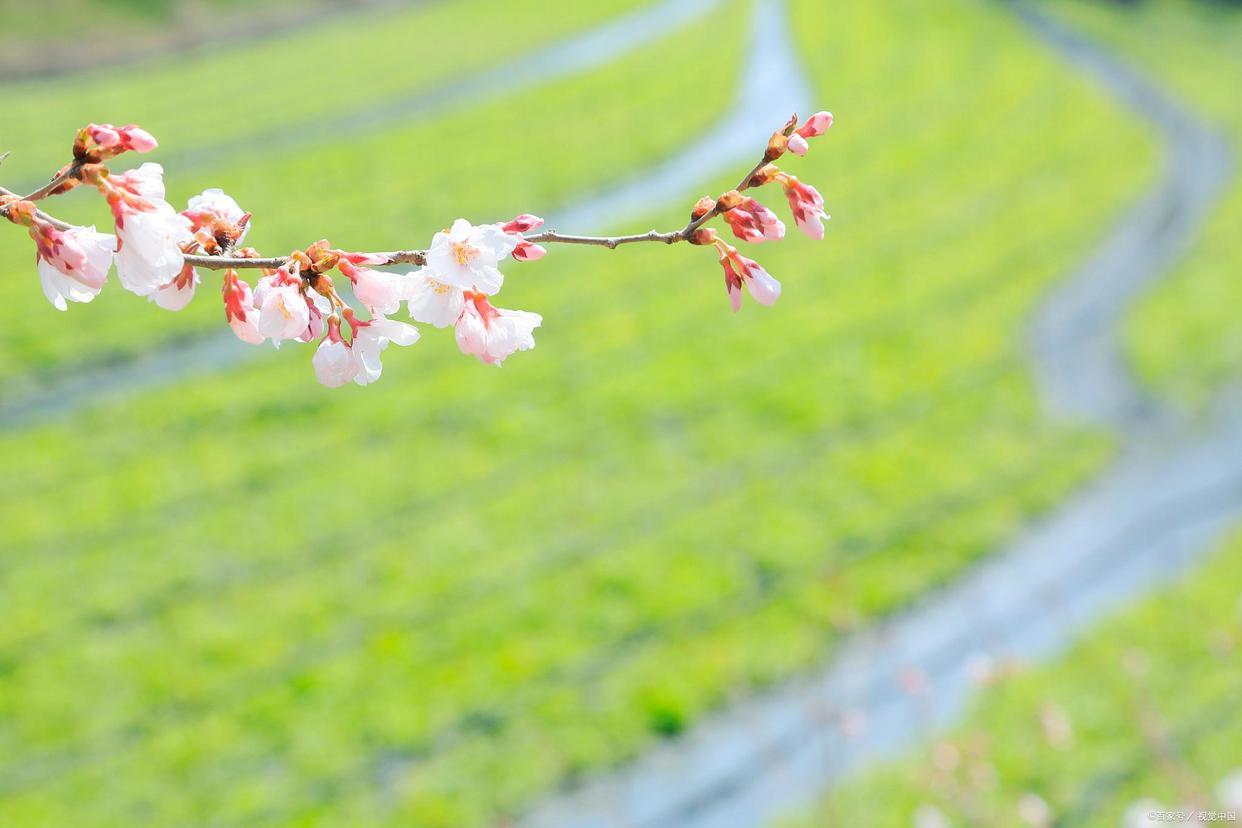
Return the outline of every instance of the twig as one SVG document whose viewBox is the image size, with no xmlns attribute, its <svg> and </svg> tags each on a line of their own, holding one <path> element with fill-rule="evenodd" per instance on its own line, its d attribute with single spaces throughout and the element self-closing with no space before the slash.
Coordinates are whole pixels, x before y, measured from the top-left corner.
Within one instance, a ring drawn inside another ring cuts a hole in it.
<svg viewBox="0 0 1242 828">
<path fill-rule="evenodd" d="M 614 249 L 622 245 L 637 243 L 661 243 L 670 245 L 691 240 L 698 229 L 709 221 L 725 212 L 718 201 L 715 206 L 700 217 L 693 219 L 680 230 L 663 232 L 653 230 L 640 234 L 604 237 L 562 234 L 551 230 L 523 237 L 526 242 L 597 246 Z M 192 266 L 212 270 L 239 269 L 275 269 L 287 264 L 292 260 L 291 256 L 248 258 L 228 256 L 184 255 L 184 261 Z M 71 164 L 45 185 L 24 198 L 0 186 L 0 197 L 13 196 L 20 201 L 36 201 L 49 195 L 74 174 Z M 386 265 L 403 264 L 426 265 L 427 250 L 404 250 L 366 254 L 383 260 Z M 766 156 L 747 172 L 735 189 L 740 192 L 749 189 L 756 175 L 769 162 Z M 36 216 L 62 231 L 74 229 L 75 225 L 60 220 L 42 211 L 36 210 Z M 9 205 L 0 207 L 0 217 L 6 216 Z M 8 156 L 7 152 L 0 156 L 0 163 Z"/>
</svg>

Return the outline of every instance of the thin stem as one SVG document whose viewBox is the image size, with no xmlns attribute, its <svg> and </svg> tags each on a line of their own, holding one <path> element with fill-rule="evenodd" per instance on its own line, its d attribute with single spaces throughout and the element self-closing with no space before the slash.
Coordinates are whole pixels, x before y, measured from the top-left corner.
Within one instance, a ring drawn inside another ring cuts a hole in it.
<svg viewBox="0 0 1242 828">
<path fill-rule="evenodd" d="M 724 212 L 718 204 L 702 216 L 692 220 L 680 230 L 663 232 L 652 230 L 641 234 L 603 237 L 562 234 L 551 230 L 523 237 L 527 242 L 595 246 L 614 249 L 622 245 L 637 243 L 661 243 L 669 245 L 692 240 L 696 231 L 707 222 Z M 212 270 L 239 269 L 276 269 L 291 262 L 291 256 L 252 258 L 225 256 L 185 255 L 183 260 L 192 266 Z M 427 250 L 403 250 L 366 254 L 383 260 L 386 265 L 403 264 L 426 265 Z M 27 196 L 22 197 L 0 186 L 0 196 L 16 196 L 18 200 L 34 201 L 45 197 L 75 174 L 75 168 L 71 163 L 46 185 Z M 740 192 L 749 189 L 755 176 L 769 161 L 765 156 L 747 172 L 735 189 Z M 36 217 L 61 230 L 75 229 L 75 225 L 64 222 L 44 212 L 36 210 Z M 0 208 L 0 216 L 7 215 L 7 205 Z M 0 158 L 1 163 L 10 153 L 4 153 Z"/>
<path fill-rule="evenodd" d="M 35 214 L 39 219 L 48 223 L 60 230 L 64 231 L 77 228 L 72 224 L 60 220 L 40 210 L 36 210 Z M 17 201 L 26 200 L 15 193 L 3 187 L 0 187 L 0 197 L 9 196 L 15 196 Z M 8 205 L 0 208 L 0 217 L 7 217 Z"/>
</svg>

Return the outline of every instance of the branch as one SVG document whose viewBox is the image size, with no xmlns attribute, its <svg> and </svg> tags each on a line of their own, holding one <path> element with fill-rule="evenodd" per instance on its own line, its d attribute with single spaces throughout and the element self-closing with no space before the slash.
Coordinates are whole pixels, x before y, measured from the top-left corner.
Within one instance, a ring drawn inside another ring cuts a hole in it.
<svg viewBox="0 0 1242 828">
<path fill-rule="evenodd" d="M 379 354 L 390 342 L 406 346 L 418 341 L 418 329 L 388 317 L 406 303 L 411 319 L 440 328 L 454 325 L 458 348 L 488 364 L 499 364 L 513 353 L 534 348 L 533 332 L 543 321 L 537 313 L 496 308 L 490 301 L 503 285 L 503 260 L 534 261 L 546 255 L 543 243 L 614 248 L 630 243 L 687 244 L 712 248 L 723 270 L 727 296 L 736 313 L 747 291 L 759 304 L 772 305 L 781 295 L 780 283 L 706 224 L 721 216 L 735 237 L 753 243 L 784 238 L 785 225 L 772 210 L 741 193 L 772 182 L 780 183 L 799 229 L 815 239 L 823 238 L 824 202 L 818 191 L 772 164 L 787 151 L 804 156 L 808 139 L 823 134 L 831 124 L 831 114 L 821 111 L 800 125 L 796 115 L 773 133 L 761 157 L 732 189 L 715 198 L 700 198 L 682 229 L 613 236 L 588 236 L 538 230 L 544 220 L 527 213 L 506 222 L 475 225 L 462 218 L 434 237 L 429 248 L 366 253 L 337 249 L 324 239 L 283 256 L 264 256 L 243 244 L 252 216 L 218 188 L 204 191 L 179 212 L 164 199 L 163 170 L 153 163 L 115 175 L 104 163 L 127 151 L 146 152 L 157 147 L 154 137 L 135 125 L 89 124 L 77 133 L 71 160 L 48 183 L 24 197 L 0 187 L 0 217 L 25 228 L 35 243 L 43 291 L 57 309 L 66 310 L 69 302 L 91 302 L 104 286 L 114 265 L 122 287 L 169 310 L 180 310 L 194 297 L 199 269 L 223 271 L 221 289 L 226 319 L 240 340 L 253 344 L 291 339 L 320 343 L 312 361 L 321 382 L 332 387 L 351 381 L 366 385 L 380 376 Z M 100 191 L 114 217 L 115 236 L 70 224 L 38 209 L 33 203 L 85 184 Z M 374 266 L 413 264 L 423 269 L 406 273 L 377 271 Z M 236 272 L 245 269 L 266 271 L 253 287 Z M 356 302 L 347 302 L 337 290 L 349 286 Z M 349 282 L 334 282 L 328 272 L 336 271 Z M 370 318 L 359 318 L 356 307 L 367 310 Z"/>
</svg>

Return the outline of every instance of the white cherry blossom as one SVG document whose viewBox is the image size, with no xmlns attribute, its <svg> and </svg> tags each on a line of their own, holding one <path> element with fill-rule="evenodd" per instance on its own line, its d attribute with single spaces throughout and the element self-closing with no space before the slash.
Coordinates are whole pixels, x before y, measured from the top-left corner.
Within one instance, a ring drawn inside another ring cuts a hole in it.
<svg viewBox="0 0 1242 828">
<path fill-rule="evenodd" d="M 495 308 L 487 300 L 484 294 L 472 293 L 467 295 L 463 310 L 456 324 L 456 340 L 460 350 L 466 354 L 475 356 L 486 364 L 500 365 L 507 357 L 516 352 L 535 348 L 533 330 L 541 325 L 542 318 L 539 314 Z"/>
<path fill-rule="evenodd" d="M 377 316 L 367 321 L 355 324 L 355 334 L 350 348 L 357 370 L 353 378 L 358 385 L 366 385 L 375 381 L 380 377 L 382 370 L 380 355 L 390 343 L 402 346 L 410 346 L 419 340 L 419 332 L 415 327 L 406 323 Z"/>
<path fill-rule="evenodd" d="M 413 272 L 414 287 L 408 300 L 409 316 L 416 321 L 440 328 L 455 324 L 460 317 L 465 303 L 464 291 L 460 288 L 443 283 L 435 279 L 426 270 Z"/>
<path fill-rule="evenodd" d="M 504 232 L 499 225 L 474 226 L 464 219 L 457 219 L 449 230 L 434 235 L 427 257 L 428 267 L 438 282 L 463 289 L 472 289 L 489 295 L 500 291 L 504 278 L 498 268 L 499 261 L 510 254 L 520 241 L 520 237 Z"/>
<path fill-rule="evenodd" d="M 116 238 L 112 235 L 95 232 L 94 227 L 86 228 L 73 228 L 63 231 L 53 231 L 57 243 L 47 250 L 40 244 L 37 266 L 44 294 L 56 308 L 63 311 L 67 309 L 67 301 L 86 303 L 91 301 L 102 289 L 113 260 Z"/>
<path fill-rule="evenodd" d="M 260 280 L 254 292 L 254 302 L 259 311 L 257 326 L 258 333 L 278 344 L 281 340 L 298 338 L 307 330 L 311 320 L 310 308 L 300 289 L 300 279 L 282 267 L 274 276 L 267 276 Z"/>
</svg>

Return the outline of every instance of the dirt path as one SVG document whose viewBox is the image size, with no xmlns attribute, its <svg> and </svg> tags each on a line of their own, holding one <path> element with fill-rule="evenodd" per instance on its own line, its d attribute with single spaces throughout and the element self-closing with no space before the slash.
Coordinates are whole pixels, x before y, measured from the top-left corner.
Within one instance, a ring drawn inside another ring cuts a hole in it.
<svg viewBox="0 0 1242 828">
<path fill-rule="evenodd" d="M 1095 423 L 1116 431 L 1124 449 L 1113 467 L 1030 532 L 943 591 L 927 596 L 917 607 L 848 641 L 820 674 L 797 680 L 709 718 L 680 740 L 660 746 L 620 773 L 599 778 L 582 789 L 541 803 L 522 824 L 527 828 L 753 828 L 806 803 L 861 764 L 894 753 L 954 718 L 972 692 L 969 669 L 979 656 L 1031 659 L 1049 656 L 1117 604 L 1164 583 L 1196 563 L 1242 513 L 1242 400 L 1222 398 L 1211 421 L 1196 427 L 1182 422 L 1143 391 L 1121 352 L 1117 333 L 1130 302 L 1177 259 L 1198 230 L 1233 168 L 1227 144 L 1198 118 L 1110 53 L 1023 5 L 1014 9 L 1031 31 L 1157 129 L 1165 144 L 1165 166 L 1160 180 L 1123 218 L 1084 265 L 1052 293 L 1035 314 L 1030 335 L 1030 357 L 1046 404 L 1056 415 Z M 900 689 L 914 667 L 929 679 L 923 696 Z M 847 722 L 866 721 L 865 728 L 846 737 Z"/>
</svg>

